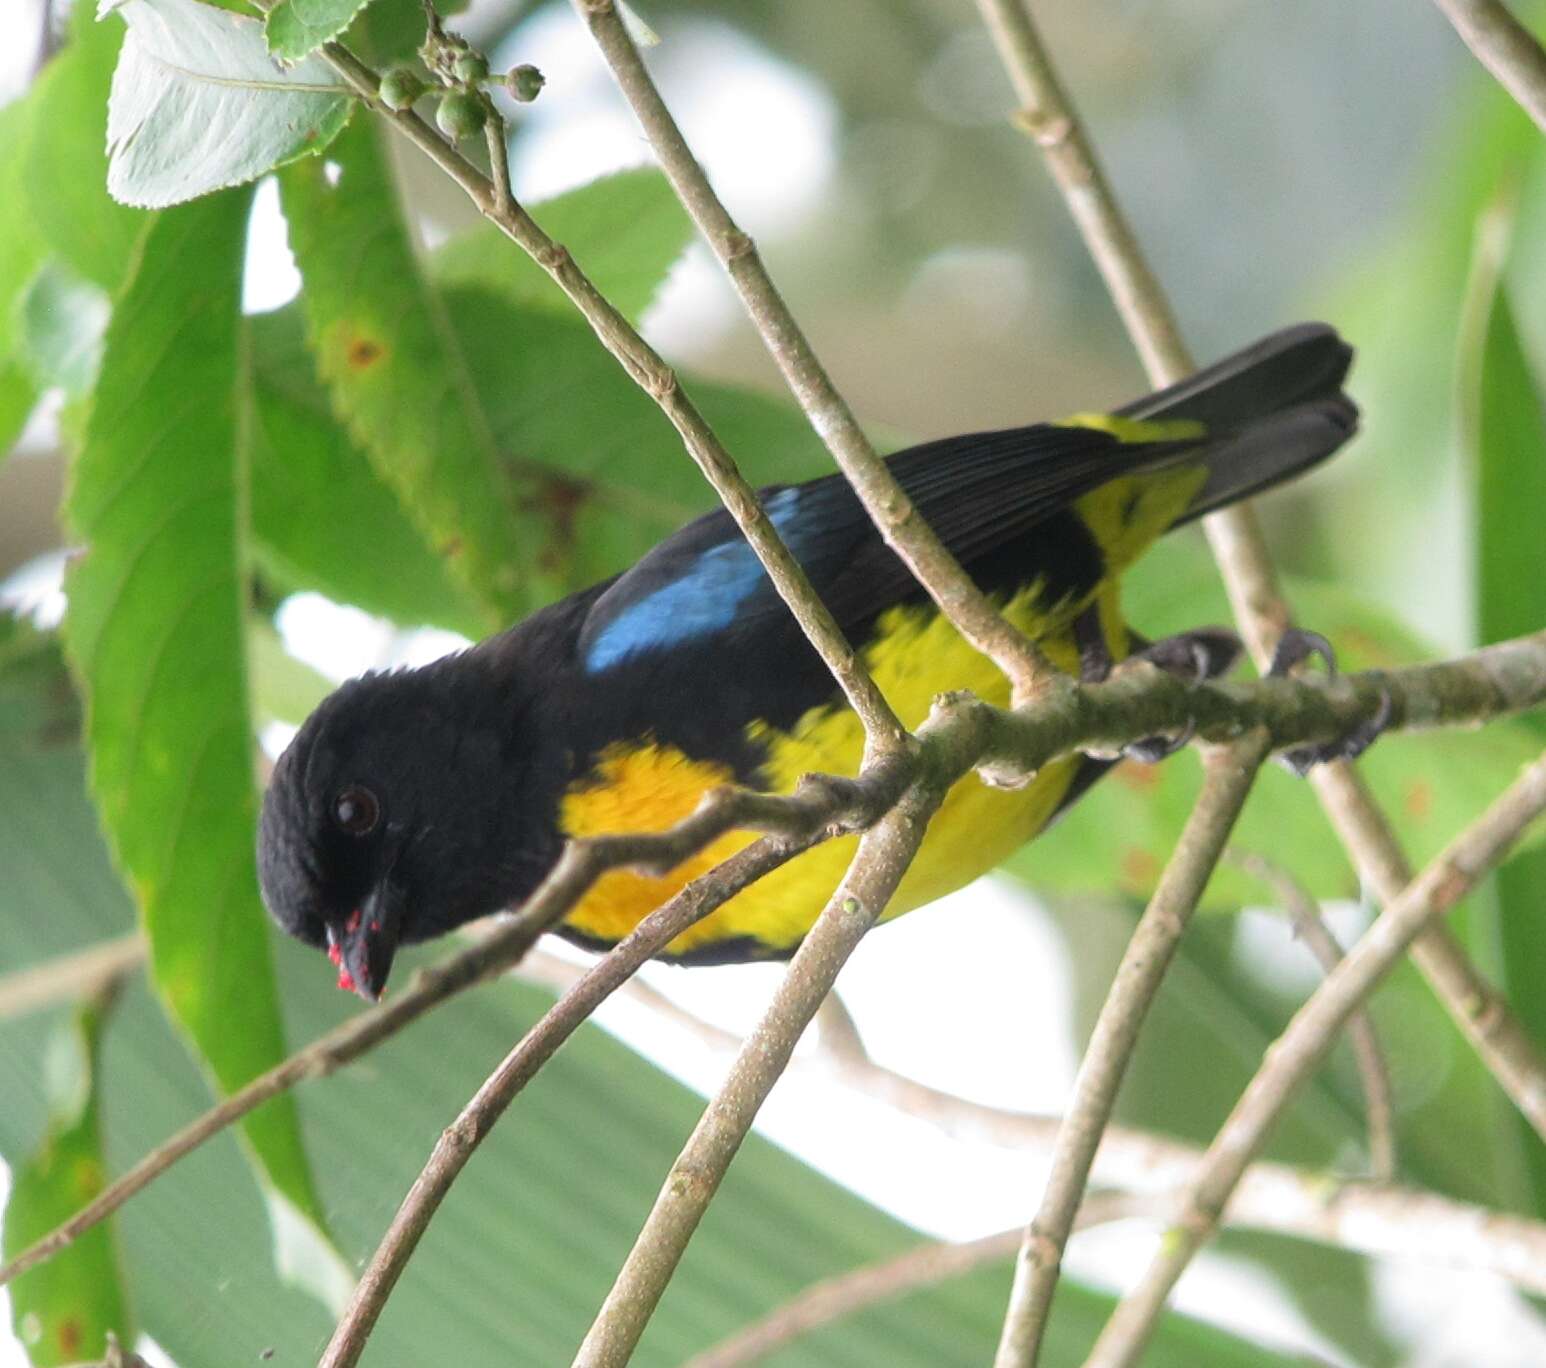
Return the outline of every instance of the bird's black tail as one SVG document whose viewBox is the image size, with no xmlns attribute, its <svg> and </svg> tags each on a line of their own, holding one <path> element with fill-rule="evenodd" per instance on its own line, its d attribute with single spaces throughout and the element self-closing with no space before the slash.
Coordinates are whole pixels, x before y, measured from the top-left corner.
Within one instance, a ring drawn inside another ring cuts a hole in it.
<svg viewBox="0 0 1546 1368">
<path fill-rule="evenodd" d="M 1357 430 L 1358 410 L 1341 389 L 1353 356 L 1352 350 L 1328 325 L 1311 323 L 1286 328 L 1168 387 L 1116 411 L 1122 416 L 1139 419 L 1187 419 L 1202 422 L 1212 438 L 1202 452 L 1209 477 L 1177 524 L 1184 523 L 1294 477 L 1333 453 Z"/>
</svg>

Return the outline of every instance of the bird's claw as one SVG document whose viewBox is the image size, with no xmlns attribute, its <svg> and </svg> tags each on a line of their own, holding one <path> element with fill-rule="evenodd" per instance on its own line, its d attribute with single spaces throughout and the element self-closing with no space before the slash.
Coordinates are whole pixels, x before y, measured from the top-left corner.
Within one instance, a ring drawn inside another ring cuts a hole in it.
<svg viewBox="0 0 1546 1368">
<path fill-rule="evenodd" d="M 1392 699 L 1388 690 L 1381 688 L 1380 705 L 1373 716 L 1357 724 L 1345 735 L 1323 743 L 1290 749 L 1278 754 L 1277 761 L 1299 777 L 1305 777 L 1314 766 L 1331 761 L 1355 759 L 1365 751 L 1388 725 L 1392 710 Z M 1335 650 L 1321 633 L 1291 627 L 1279 638 L 1267 673 L 1267 677 L 1284 677 L 1296 666 L 1317 655 L 1326 665 L 1328 675 L 1334 677 L 1337 672 Z"/>
<path fill-rule="evenodd" d="M 1335 651 L 1326 637 L 1313 631 L 1291 627 L 1284 631 L 1277 642 L 1266 677 L 1284 677 L 1297 665 L 1315 656 L 1319 656 L 1325 664 L 1328 675 L 1334 677 L 1337 672 Z"/>
<path fill-rule="evenodd" d="M 1356 759 L 1378 738 L 1390 721 L 1393 705 L 1389 691 L 1381 687 L 1379 706 L 1373 716 L 1359 723 L 1343 736 L 1328 742 L 1283 751 L 1275 758 L 1298 777 L 1305 777 L 1315 765 L 1331 761 Z"/>
<path fill-rule="evenodd" d="M 1132 659 L 1143 660 L 1192 684 L 1198 684 L 1227 673 L 1239 659 L 1243 648 L 1239 636 L 1227 628 L 1203 627 L 1176 634 L 1151 643 L 1133 653 Z"/>
<path fill-rule="evenodd" d="M 1174 736 L 1157 735 L 1129 743 L 1123 747 L 1123 756 L 1145 764 L 1154 764 L 1167 758 L 1187 745 L 1197 732 L 1196 719 L 1189 717 L 1180 731 Z"/>
</svg>

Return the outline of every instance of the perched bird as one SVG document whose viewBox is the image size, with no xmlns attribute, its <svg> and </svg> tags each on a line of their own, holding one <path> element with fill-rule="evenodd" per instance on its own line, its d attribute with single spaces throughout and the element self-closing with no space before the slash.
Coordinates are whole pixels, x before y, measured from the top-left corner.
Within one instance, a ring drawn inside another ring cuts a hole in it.
<svg viewBox="0 0 1546 1368">
<path fill-rule="evenodd" d="M 263 806 L 259 839 L 261 889 L 270 912 L 289 933 L 330 952 L 344 986 L 376 999 L 399 944 L 421 941 L 522 900 L 551 869 L 567 837 L 665 829 L 689 814 L 707 789 L 731 782 L 784 793 L 807 771 L 856 772 L 864 733 L 732 520 L 722 509 L 688 524 L 625 572 L 543 609 L 509 630 L 423 668 L 370 674 L 344 684 L 315 710 L 277 763 Z M 1328 326 L 1287 328 L 1167 389 L 1114 412 L 930 442 L 890 456 L 889 466 L 926 520 L 980 585 L 1059 667 L 1092 680 L 1145 644 L 1126 625 L 1119 603 L 1119 576 L 1163 532 L 1297 475 L 1335 451 L 1355 430 L 1358 410 L 1340 390 L 1352 353 Z M 1006 680 L 953 630 L 882 540 L 844 479 L 838 475 L 761 491 L 767 512 L 906 726 L 919 725 L 937 691 L 965 688 L 1000 706 L 1009 700 Z M 970 774 L 952 788 L 885 915 L 893 917 L 968 883 L 1043 829 L 1111 764 L 1076 755 L 1047 765 L 1021 790 L 992 789 Z M 851 859 L 852 836 L 806 851 L 671 941 L 664 957 L 693 964 L 787 957 L 807 933 Z M 588 947 L 612 945 L 683 885 L 756 837 L 732 831 L 664 877 L 610 871 L 574 906 L 559 932 Z M 1237 648 L 1211 631 L 1182 640 L 1201 675 L 1227 668 Z"/>
</svg>

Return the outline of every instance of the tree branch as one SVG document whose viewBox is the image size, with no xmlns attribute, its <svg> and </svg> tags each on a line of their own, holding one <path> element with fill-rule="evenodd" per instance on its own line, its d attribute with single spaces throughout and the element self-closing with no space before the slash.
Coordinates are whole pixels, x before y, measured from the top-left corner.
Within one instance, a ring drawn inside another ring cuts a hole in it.
<svg viewBox="0 0 1546 1368">
<path fill-rule="evenodd" d="M 837 825 L 871 821 L 892 802 L 905 778 L 901 760 L 878 763 L 864 782 L 811 780 L 792 796 L 774 799 L 747 790 L 725 789 L 708 795 L 697 811 L 670 830 L 656 834 L 599 837 L 569 843 L 553 870 L 515 916 L 474 945 L 416 974 L 405 992 L 346 1021 L 229 1096 L 159 1146 L 72 1217 L 0 1267 L 0 1286 L 50 1257 L 113 1212 L 188 1153 L 272 1097 L 305 1079 L 324 1076 L 363 1054 L 439 1003 L 518 961 L 544 932 L 560 921 L 603 873 L 626 865 L 654 872 L 671 868 L 733 828 L 769 829 L 775 834 L 748 847 L 682 891 L 635 930 L 642 943 L 662 924 L 678 927 L 674 935 L 727 899 L 743 884 L 736 882 L 749 867 L 761 872 L 781 864 Z M 668 935 L 638 957 L 645 958 L 672 937 Z"/>
<path fill-rule="evenodd" d="M 906 733 L 831 614 L 816 593 L 727 451 L 683 390 L 675 373 L 611 303 L 604 298 L 563 247 L 544 232 L 510 193 L 502 155 L 496 154 L 495 167 L 505 183 L 498 187 L 411 109 L 390 111 L 379 100 L 379 76 L 340 43 L 325 44 L 321 53 L 370 107 L 434 160 L 468 195 L 482 213 L 536 262 L 579 309 L 605 348 L 617 359 L 631 379 L 657 403 L 755 552 L 777 590 L 865 726 L 867 750 L 882 753 L 906 746 Z M 499 153 L 503 154 L 503 119 L 490 102 L 489 122 L 498 124 Z"/>
<path fill-rule="evenodd" d="M 444 1197 L 474 1151 L 525 1085 L 607 996 L 627 981 L 637 968 L 683 930 L 773 868 L 817 842 L 815 832 L 802 837 L 770 838 L 738 852 L 641 921 L 632 933 L 596 962 L 528 1032 L 445 1130 L 377 1248 L 319 1363 L 319 1368 L 344 1368 L 357 1363 L 380 1313 Z"/>
<path fill-rule="evenodd" d="M 1075 110 L 1064 93 L 1023 0 L 977 0 L 1023 108 L 1017 122 L 1036 138 L 1153 383 L 1161 386 L 1194 370 L 1169 306 L 1103 174 Z M 1493 986 L 1477 971 L 1447 928 L 1437 927 L 1414 945 L 1412 958 L 1514 1104 L 1546 1139 L 1546 1059 Z M 1203 521 L 1240 629 L 1259 667 L 1265 666 L 1292 615 L 1280 592 L 1259 523 L 1248 503 L 1220 510 Z M 1319 800 L 1353 860 L 1386 906 L 1406 887 L 1413 873 L 1389 823 L 1349 764 L 1338 762 L 1318 766 L 1310 778 Z"/>
<path fill-rule="evenodd" d="M 138 931 L 10 973 L 0 977 L 0 1020 L 17 1017 L 61 1001 L 72 1001 L 89 998 L 110 984 L 140 968 L 146 958 L 143 938 Z"/>
<path fill-rule="evenodd" d="M 696 812 L 667 832 L 597 838 L 571 844 L 553 871 L 516 916 L 482 943 L 418 974 L 406 992 L 361 1014 L 303 1048 L 188 1125 L 101 1193 L 96 1200 L 0 1270 L 0 1285 L 40 1262 L 104 1218 L 184 1155 L 268 1099 L 305 1078 L 321 1076 L 356 1058 L 437 1003 L 518 960 L 542 932 L 558 922 L 606 869 L 633 864 L 654 873 L 673 867 L 732 828 L 763 830 L 782 837 L 861 830 L 924 770 L 957 778 L 977 765 L 1010 782 L 1025 777 L 1059 756 L 1083 749 L 1116 749 L 1132 741 L 1174 730 L 1195 717 L 1201 739 L 1228 742 L 1250 728 L 1265 728 L 1274 748 L 1294 747 L 1340 735 L 1390 699 L 1393 729 L 1467 725 L 1546 702 L 1546 631 L 1480 650 L 1452 661 L 1329 679 L 1323 676 L 1193 686 L 1147 665 L 1119 669 L 1108 682 L 1051 693 L 1016 711 L 998 710 L 967 695 L 943 695 L 913 749 L 872 764 L 857 781 L 812 776 L 792 795 L 771 795 L 731 788 L 712 792 Z M 1494 1014 L 1478 1018 L 1478 1029 L 1496 1030 Z"/>
<path fill-rule="evenodd" d="M 1371 1015 L 1361 1008 L 1349 1019 L 1348 1034 L 1364 1093 L 1371 1171 L 1374 1181 L 1384 1184 L 1393 1183 L 1397 1168 L 1394 1109 L 1389 1072 Z M 1291 918 L 1295 935 L 1303 939 L 1324 970 L 1329 973 L 1343 957 L 1344 950 L 1326 925 L 1317 902 L 1290 872 L 1258 853 L 1232 850 L 1224 856 L 1275 892 Z"/>
<path fill-rule="evenodd" d="M 1250 1165 L 1226 1208 L 1224 1222 L 1232 1228 L 1266 1230 L 1378 1257 L 1408 1259 L 1493 1274 L 1532 1294 L 1546 1293 L 1546 1223 L 1474 1206 L 1436 1193 L 1360 1180 L 1341 1181 L 1325 1171 L 1257 1160 Z M 1005 1111 L 933 1089 L 863 1058 L 821 1047 L 792 1061 L 796 1069 L 833 1074 L 857 1091 L 959 1138 L 1049 1155 L 1062 1123 L 1060 1118 Z M 1158 1134 L 1115 1125 L 1106 1128 L 1092 1174 L 1092 1184 L 1144 1196 L 1147 1202 L 1170 1195 L 1194 1175 L 1203 1151 Z M 621 992 L 690 1032 L 711 1048 L 733 1053 L 743 1039 L 704 1020 L 636 977 Z M 524 978 L 562 992 L 580 977 L 582 968 L 539 950 L 523 960 L 516 972 Z M 996 1236 L 1006 1260 L 1018 1250 L 1022 1228 Z M 857 1300 L 847 1310 L 855 1313 L 868 1303 Z"/>
<path fill-rule="evenodd" d="M 682 1368 L 737 1368 L 760 1361 L 786 1345 L 823 1327 L 921 1289 L 935 1286 L 1013 1257 L 1023 1235 L 1019 1227 L 971 1241 L 926 1243 L 884 1261 L 856 1268 L 811 1285 L 788 1301 L 682 1364 Z M 1098 1193 L 1085 1198 L 1073 1223 L 1077 1231 L 1113 1221 L 1157 1214 L 1159 1199 L 1155 1196 L 1127 1193 Z"/>
<path fill-rule="evenodd" d="M 1396 898 L 1298 1011 L 1266 1057 L 1183 1192 L 1176 1219 L 1137 1286 L 1122 1299 L 1097 1342 L 1085 1368 L 1129 1368 L 1138 1362 L 1174 1285 L 1197 1250 L 1213 1235 L 1230 1197 L 1298 1087 L 1318 1068 L 1350 1015 L 1389 972 L 1424 928 L 1450 909 L 1505 856 L 1527 827 L 1546 811 L 1546 758 L 1544 754 Z"/>
<path fill-rule="evenodd" d="M 1050 1172 L 1036 1215 L 1025 1229 L 995 1362 L 1001 1368 L 1037 1361 L 1067 1241 L 1089 1182 L 1091 1168 L 1141 1027 L 1188 922 L 1221 855 L 1268 750 L 1265 736 L 1250 732 L 1231 747 L 1204 752 L 1205 778 L 1202 792 L 1125 951 L 1081 1062 L 1068 1111 L 1054 1145 Z"/>
<path fill-rule="evenodd" d="M 1529 115 L 1542 131 L 1546 133 L 1546 53 L 1531 32 L 1515 18 L 1500 0 L 1435 0 L 1467 46 L 1477 58 Z"/>
<path fill-rule="evenodd" d="M 955 776 L 928 776 L 908 790 L 894 809 L 864 835 L 845 878 L 802 943 L 757 1027 L 751 1033 L 669 1174 L 637 1240 L 575 1358 L 576 1368 L 618 1368 L 629 1361 L 667 1284 L 763 1101 L 785 1068 L 796 1045 L 861 937 L 877 922 L 923 841 L 929 820 Z"/>
<path fill-rule="evenodd" d="M 1017 702 L 1063 680 L 1022 633 L 1001 616 L 923 519 L 858 425 L 769 276 L 752 239 L 739 228 L 711 186 L 649 74 L 612 0 L 574 0 L 678 196 L 728 275 L 784 379 L 886 541 L 949 620 L 974 647 L 994 661 L 1010 680 Z"/>
</svg>

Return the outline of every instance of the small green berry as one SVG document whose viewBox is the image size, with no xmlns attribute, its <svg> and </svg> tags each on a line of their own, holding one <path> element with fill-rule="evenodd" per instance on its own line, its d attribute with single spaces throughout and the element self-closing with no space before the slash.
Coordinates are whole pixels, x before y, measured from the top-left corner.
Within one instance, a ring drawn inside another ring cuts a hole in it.
<svg viewBox="0 0 1546 1368">
<path fill-rule="evenodd" d="M 392 110 L 400 111 L 410 108 L 425 91 L 425 85 L 416 73 L 405 67 L 397 67 L 386 73 L 381 79 L 379 92 L 382 103 Z"/>
<path fill-rule="evenodd" d="M 521 64 L 511 69 L 504 77 L 505 88 L 512 98 L 522 103 L 534 101 L 545 84 L 545 77 L 537 67 L 529 64 Z"/>
<path fill-rule="evenodd" d="M 486 121 L 486 112 L 481 99 L 467 93 L 453 92 L 444 97 L 437 111 L 437 123 L 442 132 L 454 142 L 477 134 L 482 130 Z"/>
<path fill-rule="evenodd" d="M 456 80 L 461 84 L 471 86 L 484 81 L 489 75 L 489 68 L 486 58 L 478 52 L 466 51 L 457 56 L 453 64 L 453 72 Z"/>
</svg>

